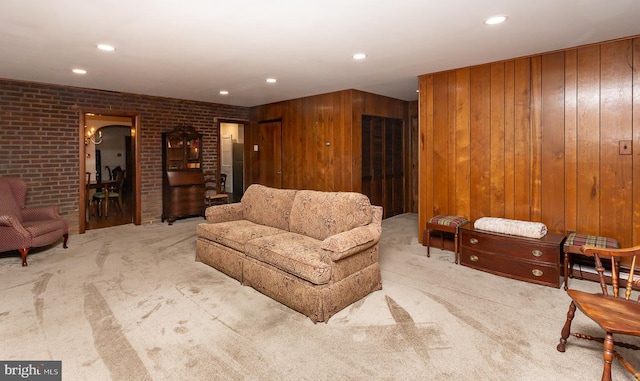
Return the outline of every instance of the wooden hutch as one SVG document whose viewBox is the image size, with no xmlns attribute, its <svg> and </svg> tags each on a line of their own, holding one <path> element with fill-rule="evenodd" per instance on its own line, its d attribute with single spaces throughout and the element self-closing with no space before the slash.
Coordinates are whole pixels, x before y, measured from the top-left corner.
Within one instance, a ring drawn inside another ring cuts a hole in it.
<svg viewBox="0 0 640 381">
<path fill-rule="evenodd" d="M 163 175 L 163 202 L 162 223 L 166 219 L 170 225 L 178 218 L 197 216 L 204 216 L 205 206 L 204 199 L 205 187 L 204 176 L 202 168 L 202 148 L 203 142 L 202 135 L 190 126 L 182 125 L 169 132 L 162 133 Z"/>
</svg>

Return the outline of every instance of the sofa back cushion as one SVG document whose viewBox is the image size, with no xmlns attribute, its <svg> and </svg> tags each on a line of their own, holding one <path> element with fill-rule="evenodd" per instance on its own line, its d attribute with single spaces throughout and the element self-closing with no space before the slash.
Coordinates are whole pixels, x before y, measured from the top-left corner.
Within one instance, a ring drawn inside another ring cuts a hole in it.
<svg viewBox="0 0 640 381">
<path fill-rule="evenodd" d="M 269 226 L 289 231 L 290 218 L 290 214 L 296 190 L 270 188 L 259 184 L 252 184 L 246 190 L 241 200 L 243 208 L 243 218 L 258 224 Z"/>
<path fill-rule="evenodd" d="M 19 205 L 13 188 L 11 183 L 12 179 L 6 178 L 0 178 L 0 215 L 12 215 L 16 217 L 20 223 L 23 221 L 23 218 L 21 210 L 21 205 Z"/>
<path fill-rule="evenodd" d="M 372 220 L 372 211 L 369 198 L 363 194 L 351 192 L 326 192 L 306 190 L 299 190 L 296 195 L 294 200 L 290 218 L 290 231 L 312 237 L 322 241 L 330 236 L 361 226 L 368 225 Z"/>
</svg>

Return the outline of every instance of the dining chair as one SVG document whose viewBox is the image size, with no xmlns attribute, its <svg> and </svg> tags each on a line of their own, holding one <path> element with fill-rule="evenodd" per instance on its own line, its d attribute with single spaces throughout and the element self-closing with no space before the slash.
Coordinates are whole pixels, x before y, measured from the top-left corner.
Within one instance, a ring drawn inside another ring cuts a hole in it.
<svg viewBox="0 0 640 381">
<path fill-rule="evenodd" d="M 614 357 L 638 380 L 640 375 L 628 361 L 624 358 L 616 347 L 634 350 L 640 349 L 637 345 L 615 341 L 613 335 L 640 336 L 640 297 L 636 300 L 631 299 L 632 292 L 640 287 L 640 277 L 635 275 L 635 270 L 637 258 L 640 254 L 640 246 L 622 249 L 604 248 L 586 245 L 581 247 L 583 254 L 590 257 L 594 257 L 602 293 L 590 293 L 568 288 L 567 293 L 571 300 L 566 321 L 562 329 L 560 341 L 557 347 L 558 352 L 565 352 L 568 337 L 571 336 L 603 343 L 603 352 L 604 366 L 601 380 L 610 381 L 612 361 Z M 571 325 L 577 308 L 598 325 L 605 333 L 603 338 L 581 333 L 571 333 Z M 608 287 L 610 282 L 611 292 Z"/>
<path fill-rule="evenodd" d="M 85 194 L 86 202 L 86 221 L 90 221 L 89 220 L 92 214 L 95 215 L 94 207 L 95 203 L 93 200 L 93 196 L 91 193 L 91 186 L 90 188 L 92 173 L 90 172 L 85 172 L 85 183 L 86 189 L 85 187 L 86 196 Z"/>
<path fill-rule="evenodd" d="M 111 184 L 107 185 L 108 189 L 105 191 L 96 192 L 93 196 L 93 200 L 98 204 L 98 209 L 103 212 L 104 216 L 108 218 L 108 203 L 115 202 L 119 210 L 120 214 L 123 214 L 123 205 L 122 200 L 123 192 L 122 192 L 125 176 L 125 169 L 118 172 L 117 178 L 115 184 Z"/>
</svg>

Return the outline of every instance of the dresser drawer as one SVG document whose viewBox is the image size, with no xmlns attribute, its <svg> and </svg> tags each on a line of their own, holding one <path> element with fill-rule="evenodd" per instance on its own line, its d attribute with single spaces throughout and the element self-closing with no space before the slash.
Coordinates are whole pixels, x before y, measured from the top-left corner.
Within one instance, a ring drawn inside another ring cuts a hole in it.
<svg viewBox="0 0 640 381">
<path fill-rule="evenodd" d="M 493 253 L 476 251 L 463 247 L 461 249 L 460 260 L 463 265 L 480 270 L 489 272 L 497 275 L 554 287 L 559 287 L 560 283 L 560 270 L 558 265 L 543 262 L 529 261 Z"/>
<path fill-rule="evenodd" d="M 559 243 L 555 241 L 551 243 L 538 240 L 534 240 L 523 237 L 507 236 L 500 234 L 494 234 L 477 231 L 461 230 L 460 237 L 460 244 L 461 248 L 465 247 L 477 251 L 507 255 L 513 257 L 553 264 L 558 263 L 560 256 L 560 247 Z"/>
<path fill-rule="evenodd" d="M 460 263 L 466 266 L 503 276 L 549 286 L 560 287 L 560 268 L 561 246 L 564 236 L 556 233 L 549 233 L 544 237 L 539 239 L 489 232 L 475 229 L 472 224 L 460 227 Z"/>
</svg>

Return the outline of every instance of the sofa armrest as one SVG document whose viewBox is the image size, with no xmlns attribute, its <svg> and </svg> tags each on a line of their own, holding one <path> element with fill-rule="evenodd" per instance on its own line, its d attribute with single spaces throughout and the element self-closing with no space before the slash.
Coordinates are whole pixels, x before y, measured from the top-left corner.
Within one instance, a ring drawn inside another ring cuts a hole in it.
<svg viewBox="0 0 640 381">
<path fill-rule="evenodd" d="M 362 251 L 373 246 L 379 242 L 381 234 L 381 224 L 371 223 L 368 225 L 356 228 L 326 238 L 322 243 L 322 249 L 326 251 L 332 261 L 336 261 Z"/>
<path fill-rule="evenodd" d="M 9 227 L 13 229 L 21 236 L 26 239 L 30 238 L 30 234 L 22 225 L 17 218 L 13 215 L 0 215 L 0 227 Z"/>
<path fill-rule="evenodd" d="M 60 219 L 61 217 L 58 212 L 58 205 L 52 206 L 42 206 L 36 207 L 26 208 L 21 211 L 24 221 L 54 220 Z"/>
<path fill-rule="evenodd" d="M 237 203 L 216 205 L 208 207 L 205 211 L 205 216 L 208 223 L 215 223 L 233 221 L 239 220 L 243 219 L 243 208 L 242 203 Z"/>
</svg>

